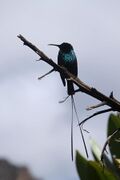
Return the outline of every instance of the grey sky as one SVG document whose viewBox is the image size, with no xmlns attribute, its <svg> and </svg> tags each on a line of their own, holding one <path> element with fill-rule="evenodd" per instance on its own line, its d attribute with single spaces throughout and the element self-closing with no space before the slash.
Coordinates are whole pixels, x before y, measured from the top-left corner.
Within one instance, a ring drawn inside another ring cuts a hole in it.
<svg viewBox="0 0 120 180">
<path fill-rule="evenodd" d="M 57 102 L 66 96 L 66 89 L 63 87 L 58 74 L 54 73 L 40 81 L 36 78 L 51 69 L 46 63 L 34 61 L 39 58 L 36 54 L 22 44 L 16 36 L 20 33 L 33 43 L 42 49 L 50 57 L 56 60 L 58 48 L 46 46 L 50 43 L 60 43 L 64 41 L 72 43 L 74 47 L 78 60 L 79 68 L 79 75 L 80 79 L 92 86 L 97 88 L 108 96 L 112 90 L 117 98 L 120 98 L 120 88 L 119 83 L 120 69 L 119 71 L 120 63 L 120 25 L 119 21 L 120 17 L 120 0 L 62 0 L 61 1 L 49 0 L 13 0 L 9 1 L 5 0 L 0 0 L 0 45 L 1 49 L 0 72 L 0 105 L 1 109 L 0 116 L 0 157 L 4 157 L 9 159 L 18 164 L 27 164 L 35 175 L 40 176 L 47 180 L 77 180 L 78 178 L 74 163 L 71 162 L 70 149 L 70 131 L 71 109 L 70 100 L 63 104 Z M 105 139 L 105 131 L 108 114 L 92 119 L 84 126 L 91 132 L 90 136 L 94 137 L 102 146 Z M 92 98 L 80 93 L 75 96 L 80 121 L 93 112 L 86 112 L 85 108 L 89 105 L 99 102 Z M 75 136 L 74 140 L 75 148 L 80 150 L 85 155 L 78 128 L 77 129 L 75 120 Z M 87 143 L 90 135 L 86 135 Z"/>
</svg>

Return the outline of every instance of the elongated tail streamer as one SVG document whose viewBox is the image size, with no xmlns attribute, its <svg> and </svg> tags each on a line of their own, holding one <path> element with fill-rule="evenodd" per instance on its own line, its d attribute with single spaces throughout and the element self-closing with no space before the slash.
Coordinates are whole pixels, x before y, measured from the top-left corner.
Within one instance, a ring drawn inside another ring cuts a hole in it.
<svg viewBox="0 0 120 180">
<path fill-rule="evenodd" d="M 74 109 L 78 123 L 79 125 L 80 123 L 77 111 L 74 99 L 73 95 L 71 95 L 72 111 L 72 116 L 71 129 L 71 151 L 73 156 L 73 151 L 72 153 L 73 149 L 73 109 Z M 80 132 L 84 146 L 87 158 L 89 157 L 88 154 L 87 148 L 84 137 L 81 126 L 79 126 L 80 130 Z"/>
<path fill-rule="evenodd" d="M 74 104 L 73 104 L 73 102 L 71 101 L 71 104 L 72 104 L 72 119 L 71 119 L 71 157 L 72 157 L 72 161 L 73 161 L 73 108 L 75 108 L 73 107 Z M 71 96 L 72 97 L 72 96 Z M 72 100 L 72 99 L 71 100 Z"/>
</svg>

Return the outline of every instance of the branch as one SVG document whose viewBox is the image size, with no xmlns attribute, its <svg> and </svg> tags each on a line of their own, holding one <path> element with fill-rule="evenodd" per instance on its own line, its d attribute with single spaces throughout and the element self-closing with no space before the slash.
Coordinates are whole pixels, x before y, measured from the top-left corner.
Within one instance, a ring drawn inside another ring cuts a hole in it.
<svg viewBox="0 0 120 180">
<path fill-rule="evenodd" d="M 99 104 L 87 107 L 86 110 L 89 110 L 87 111 L 92 110 L 99 107 L 106 105 L 106 102 L 101 102 L 103 103 L 99 103 Z"/>
<path fill-rule="evenodd" d="M 84 123 L 88 120 L 94 117 L 95 116 L 108 112 L 112 111 L 114 109 L 110 108 L 108 109 L 107 109 L 96 112 L 90 116 L 84 119 L 84 120 L 79 123 L 79 127 L 80 126 L 82 125 L 82 127 Z"/>
<path fill-rule="evenodd" d="M 21 35 L 16 36 L 22 41 L 23 41 L 24 45 L 28 46 L 31 49 L 40 57 L 40 59 L 47 63 L 54 68 L 55 71 L 59 71 L 58 72 L 63 74 L 66 78 L 71 79 L 72 82 L 78 86 L 80 91 L 93 97 L 94 98 L 95 98 L 102 102 L 106 102 L 106 106 L 107 105 L 112 108 L 113 111 L 117 111 L 120 112 L 120 102 L 114 98 L 110 97 L 107 96 L 103 94 L 99 91 L 94 88 L 90 87 L 83 82 L 78 78 L 76 77 L 68 71 L 67 70 L 67 69 L 58 65 L 51 59 L 46 55 L 43 52 L 30 42 Z"/>
<path fill-rule="evenodd" d="M 54 71 L 54 69 L 51 70 L 45 74 L 40 77 L 38 77 L 38 80 L 40 80 Z"/>
</svg>

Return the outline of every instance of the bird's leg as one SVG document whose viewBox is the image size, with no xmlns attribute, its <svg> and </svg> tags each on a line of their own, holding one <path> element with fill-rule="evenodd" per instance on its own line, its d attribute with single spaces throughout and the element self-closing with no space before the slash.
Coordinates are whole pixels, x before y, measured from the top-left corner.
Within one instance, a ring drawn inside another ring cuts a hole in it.
<svg viewBox="0 0 120 180">
<path fill-rule="evenodd" d="M 51 70 L 45 74 L 40 77 L 38 77 L 38 80 L 40 80 L 54 71 L 54 69 Z"/>
</svg>

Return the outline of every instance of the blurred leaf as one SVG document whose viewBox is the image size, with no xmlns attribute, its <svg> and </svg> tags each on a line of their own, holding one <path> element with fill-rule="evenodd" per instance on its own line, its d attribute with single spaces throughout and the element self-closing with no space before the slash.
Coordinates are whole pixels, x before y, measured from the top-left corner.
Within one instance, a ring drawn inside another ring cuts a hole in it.
<svg viewBox="0 0 120 180">
<path fill-rule="evenodd" d="M 120 133 L 118 133 L 110 140 L 109 147 L 112 157 L 115 156 L 115 158 L 120 159 L 120 142 L 119 142 L 116 140 L 120 138 Z M 107 136 L 110 136 L 116 129 L 120 128 L 120 117 L 116 115 L 112 114 L 111 114 L 108 121 Z"/>
<path fill-rule="evenodd" d="M 93 156 L 95 160 L 96 161 L 101 164 L 102 164 L 101 161 L 101 154 L 102 150 L 101 149 L 95 141 L 96 140 L 90 139 L 91 151 Z M 103 155 L 104 159 L 104 162 L 106 166 L 109 170 L 114 171 L 115 169 L 113 164 L 107 156 L 106 154 Z"/>
<path fill-rule="evenodd" d="M 80 155 L 78 151 L 76 153 L 76 166 L 78 174 L 81 180 L 116 180 L 117 178 L 110 172 L 104 168 L 103 170 L 103 168 L 100 164 L 94 161 L 87 161 L 84 157 Z"/>
<path fill-rule="evenodd" d="M 116 171 L 120 178 L 120 169 L 118 165 L 119 164 L 115 162 L 118 162 L 114 160 L 116 159 L 120 159 L 120 142 L 118 140 L 120 137 L 120 133 L 118 133 L 110 140 L 109 145 L 110 152 L 115 166 L 116 167 Z M 108 123 L 107 136 L 110 136 L 113 132 L 119 128 L 120 128 L 120 116 L 118 115 L 111 114 L 109 118 Z"/>
<path fill-rule="evenodd" d="M 117 179 L 116 176 L 106 169 L 102 167 L 99 163 L 93 161 L 89 161 L 88 166 L 89 164 L 88 168 L 89 166 L 89 174 L 88 178 L 89 176 L 91 180 L 93 179 L 98 180 L 116 180 Z"/>
<path fill-rule="evenodd" d="M 87 174 L 88 161 L 80 155 L 78 151 L 76 151 L 76 166 L 78 174 L 81 180 L 87 180 L 88 175 Z"/>
<path fill-rule="evenodd" d="M 117 167 L 117 168 L 120 172 L 120 159 L 118 159 L 114 158 L 114 162 Z"/>
<path fill-rule="evenodd" d="M 95 160 L 96 161 L 100 163 L 101 159 L 101 149 L 100 148 L 95 141 L 94 139 L 93 141 L 92 137 L 89 142 L 90 142 L 91 151 L 93 156 Z"/>
</svg>

